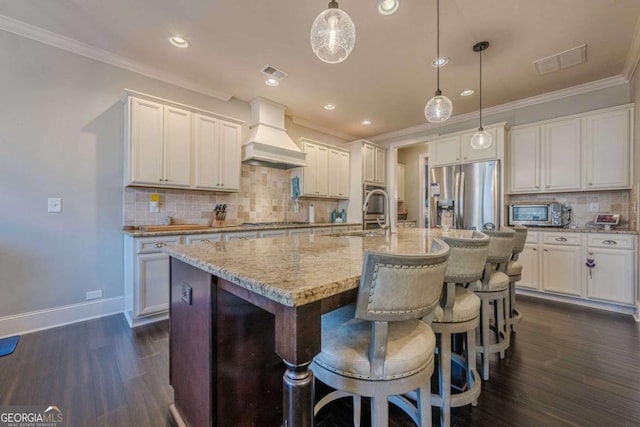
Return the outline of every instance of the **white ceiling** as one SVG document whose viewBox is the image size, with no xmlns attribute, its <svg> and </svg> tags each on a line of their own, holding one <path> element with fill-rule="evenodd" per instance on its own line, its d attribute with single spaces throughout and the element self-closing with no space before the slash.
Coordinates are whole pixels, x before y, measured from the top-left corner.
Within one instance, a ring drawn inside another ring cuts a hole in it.
<svg viewBox="0 0 640 427">
<path fill-rule="evenodd" d="M 259 95 L 286 105 L 287 113 L 298 120 L 354 137 L 368 137 L 426 123 L 423 108 L 436 89 L 436 69 L 430 65 L 436 54 L 436 0 L 401 0 L 400 10 L 389 17 L 376 13 L 376 0 L 340 0 L 339 5 L 354 19 L 357 35 L 356 46 L 347 60 L 339 64 L 325 64 L 315 57 L 310 47 L 309 30 L 316 15 L 327 7 L 328 0 L 106 0 L 0 0 L 0 14 L 6 21 L 17 20 L 120 56 L 171 80 L 221 98 L 232 97 L 247 101 Z M 478 111 L 479 57 L 471 48 L 477 41 L 488 40 L 492 45 L 483 54 L 483 108 L 490 107 L 609 77 L 629 74 L 637 62 L 639 37 L 636 33 L 640 15 L 640 0 L 441 0 L 440 53 L 450 58 L 450 63 L 440 70 L 441 90 L 454 101 L 454 115 Z M 537 74 L 533 61 L 582 45 L 587 44 L 587 63 L 541 76 Z M 278 87 L 266 87 L 261 69 L 268 63 L 290 74 Z M 171 34 L 181 35 L 191 42 L 190 49 L 176 49 L 167 42 Z M 476 89 L 476 94 L 466 99 L 458 94 L 467 88 Z M 322 108 L 328 102 L 338 107 L 329 113 Z M 373 125 L 363 127 L 361 120 L 372 119 Z"/>
</svg>

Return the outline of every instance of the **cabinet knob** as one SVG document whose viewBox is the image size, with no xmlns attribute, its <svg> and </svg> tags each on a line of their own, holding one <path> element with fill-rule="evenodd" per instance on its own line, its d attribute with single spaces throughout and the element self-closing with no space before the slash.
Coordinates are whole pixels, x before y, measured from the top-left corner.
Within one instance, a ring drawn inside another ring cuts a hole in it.
<svg viewBox="0 0 640 427">
<path fill-rule="evenodd" d="M 155 244 L 156 249 L 157 248 L 161 248 L 167 245 L 166 244 L 166 243 L 163 242 L 159 242 Z"/>
<path fill-rule="evenodd" d="M 566 242 L 567 240 L 568 239 L 563 237 L 559 237 L 554 239 L 557 241 L 562 242 Z"/>
<path fill-rule="evenodd" d="M 593 185 L 592 182 L 589 182 L 588 185 L 591 186 Z"/>
<path fill-rule="evenodd" d="M 207 239 L 203 239 L 199 242 L 202 243 L 209 243 L 211 242 Z"/>
<path fill-rule="evenodd" d="M 591 250 L 590 252 L 589 250 L 588 255 L 593 256 L 593 252 Z"/>
<path fill-rule="evenodd" d="M 603 244 L 610 245 L 617 245 L 617 242 L 613 240 L 605 240 L 604 239 Z"/>
<path fill-rule="evenodd" d="M 533 251 L 537 251 L 537 248 L 532 248 Z"/>
<path fill-rule="evenodd" d="M 222 183 L 219 185 L 223 187 L 224 185 L 224 183 Z"/>
</svg>

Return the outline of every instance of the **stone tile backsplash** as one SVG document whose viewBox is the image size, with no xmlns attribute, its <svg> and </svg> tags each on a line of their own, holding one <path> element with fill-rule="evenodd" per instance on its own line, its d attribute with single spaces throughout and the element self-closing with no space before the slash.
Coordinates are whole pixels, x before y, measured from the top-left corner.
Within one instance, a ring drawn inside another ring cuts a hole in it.
<svg viewBox="0 0 640 427">
<path fill-rule="evenodd" d="M 594 220 L 595 213 L 588 211 L 591 203 L 599 203 L 599 212 L 620 213 L 620 228 L 628 228 L 634 231 L 637 226 L 635 219 L 635 215 L 632 211 L 632 192 L 629 190 L 618 190 L 616 191 L 610 191 L 544 194 L 530 195 L 510 195 L 506 204 L 532 200 L 555 200 L 561 202 L 567 202 L 572 208 L 570 225 L 583 226 Z"/>
<path fill-rule="evenodd" d="M 314 205 L 316 223 L 330 222 L 332 210 L 339 208 L 337 200 L 321 199 L 300 199 L 297 213 L 291 195 L 291 175 L 290 171 L 243 164 L 241 171 L 241 191 L 237 193 L 224 193 L 204 191 L 172 189 L 159 189 L 136 187 L 125 187 L 124 192 L 124 226 L 150 225 L 161 224 L 163 216 L 171 216 L 174 223 L 206 224 L 216 204 L 227 204 L 226 225 L 239 225 L 246 222 L 295 221 L 308 221 L 309 204 Z M 160 198 L 159 213 L 151 213 L 149 205 L 152 194 L 158 194 Z"/>
</svg>

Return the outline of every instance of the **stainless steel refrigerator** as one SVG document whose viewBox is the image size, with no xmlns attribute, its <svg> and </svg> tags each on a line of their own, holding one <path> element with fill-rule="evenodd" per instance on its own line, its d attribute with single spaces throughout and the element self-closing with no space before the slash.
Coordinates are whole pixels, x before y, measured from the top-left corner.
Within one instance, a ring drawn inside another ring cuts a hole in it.
<svg viewBox="0 0 640 427">
<path fill-rule="evenodd" d="M 498 228 L 500 223 L 500 199 L 499 195 L 500 187 L 500 173 L 499 160 L 490 161 L 459 165 L 430 168 L 429 202 L 431 226 L 441 227 L 446 226 L 457 229 L 480 229 L 493 227 Z"/>
</svg>

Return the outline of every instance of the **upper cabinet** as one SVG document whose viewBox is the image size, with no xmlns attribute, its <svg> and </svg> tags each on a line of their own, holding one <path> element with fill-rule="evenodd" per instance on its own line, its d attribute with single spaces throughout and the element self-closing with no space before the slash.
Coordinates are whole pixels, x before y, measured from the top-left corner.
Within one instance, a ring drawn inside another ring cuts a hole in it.
<svg viewBox="0 0 640 427">
<path fill-rule="evenodd" d="M 194 114 L 193 118 L 195 166 L 194 175 L 194 188 L 224 191 L 240 191 L 241 126 L 199 114 Z"/>
<path fill-rule="evenodd" d="M 239 191 L 241 158 L 241 121 L 230 121 L 222 120 L 213 113 L 143 94 L 127 91 L 123 100 L 126 100 L 125 115 L 125 185 L 177 188 L 188 188 L 221 191 Z"/>
<path fill-rule="evenodd" d="M 482 149 L 474 149 L 471 145 L 471 139 L 475 131 L 456 135 L 449 136 L 429 142 L 429 162 L 431 167 L 463 163 L 467 163 L 498 158 L 498 145 L 502 145 L 497 140 L 502 137 L 498 133 L 498 128 L 485 128 L 485 130 L 491 134 L 493 142 L 489 147 Z"/>
<path fill-rule="evenodd" d="M 345 199 L 349 199 L 350 157 L 349 152 L 332 146 L 308 139 L 302 137 L 301 141 L 302 151 L 307 154 L 306 158 L 307 166 L 293 169 L 292 174 L 300 179 L 301 196 Z"/>
<path fill-rule="evenodd" d="M 384 185 L 386 181 L 386 149 L 369 143 L 363 143 L 363 181 L 366 183 L 370 183 Z"/>
<path fill-rule="evenodd" d="M 568 118 L 515 127 L 511 130 L 509 146 L 509 193 L 558 192 L 631 188 L 632 145 L 631 140 L 632 107 L 628 105 Z"/>
</svg>

